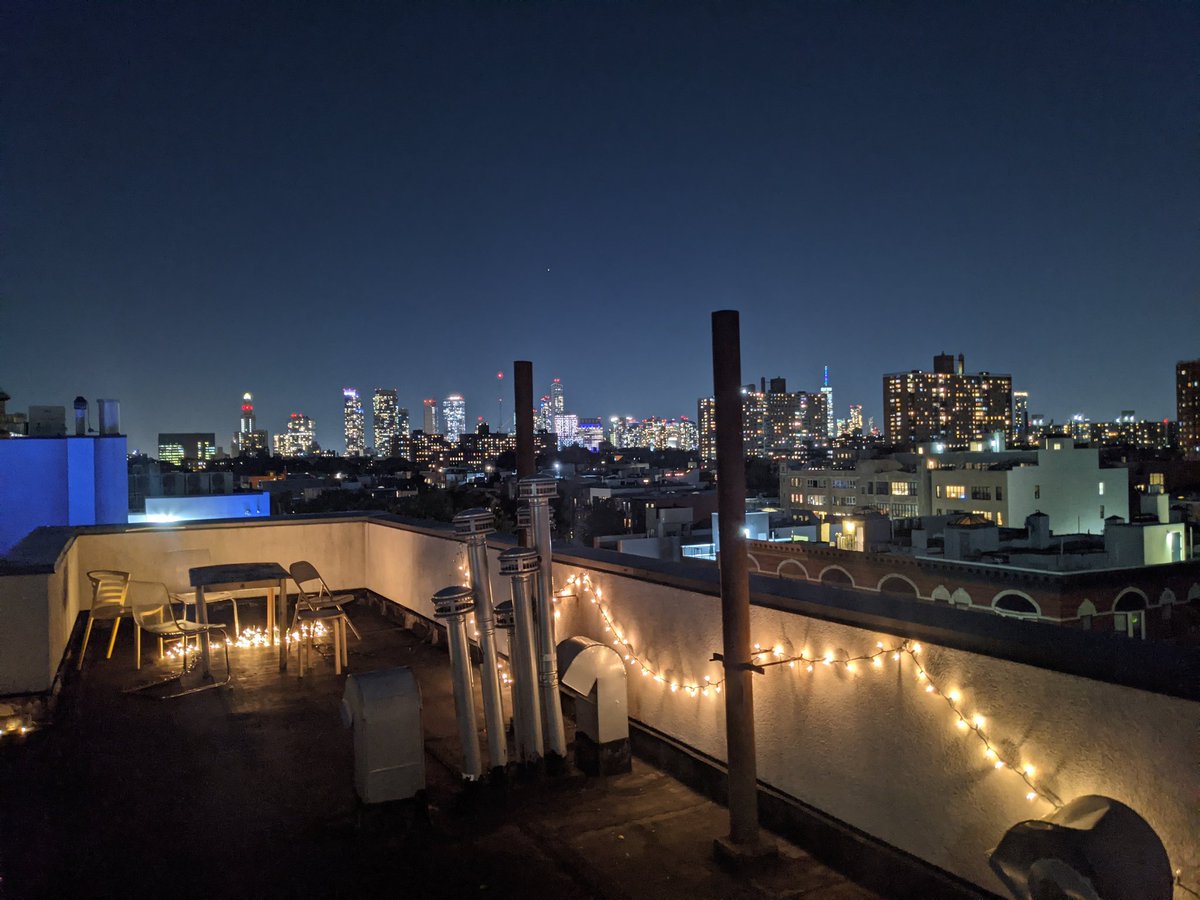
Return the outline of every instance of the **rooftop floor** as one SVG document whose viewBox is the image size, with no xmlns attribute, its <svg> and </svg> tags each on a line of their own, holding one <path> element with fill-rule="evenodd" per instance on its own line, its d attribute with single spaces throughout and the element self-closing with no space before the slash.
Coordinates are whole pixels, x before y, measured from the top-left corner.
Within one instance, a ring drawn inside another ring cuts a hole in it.
<svg viewBox="0 0 1200 900">
<path fill-rule="evenodd" d="M 712 838 L 728 833 L 727 811 L 635 757 L 631 774 L 590 779 L 576 773 L 466 791 L 457 774 L 458 744 L 446 648 L 429 644 L 363 603 L 350 610 L 363 639 L 350 641 L 350 672 L 409 665 L 422 685 L 429 821 L 404 808 L 373 809 L 360 818 L 353 785 L 352 735 L 338 717 L 344 682 L 327 658 L 303 679 L 278 672 L 278 652 L 270 648 L 233 649 L 231 686 L 166 702 L 120 691 L 168 670 L 152 661 L 135 671 L 132 627 L 123 624 L 112 660 L 103 660 L 109 627 L 97 625 L 82 673 L 68 674 L 52 726 L 0 744 L 0 897 L 112 897 L 160 893 L 174 897 L 323 896 L 464 896 L 765 898 L 788 897 L 862 898 L 875 896 L 794 846 L 780 841 L 781 861 L 748 875 L 721 869 L 712 858 Z M 262 609 L 243 602 L 243 621 L 261 622 Z"/>
</svg>

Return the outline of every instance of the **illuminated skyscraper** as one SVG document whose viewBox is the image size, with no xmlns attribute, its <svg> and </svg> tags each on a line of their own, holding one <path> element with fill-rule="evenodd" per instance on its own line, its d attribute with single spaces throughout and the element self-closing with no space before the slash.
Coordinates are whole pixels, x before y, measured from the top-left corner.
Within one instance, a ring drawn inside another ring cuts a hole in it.
<svg viewBox="0 0 1200 900">
<path fill-rule="evenodd" d="M 466 429 L 466 407 L 464 398 L 460 395 L 452 394 L 442 401 L 441 409 L 444 426 L 444 434 L 448 442 L 452 445 L 457 444 L 461 435 Z"/>
<path fill-rule="evenodd" d="M 708 467 L 714 464 L 716 459 L 716 434 L 715 411 L 715 399 L 711 397 L 699 398 L 698 405 L 698 440 L 700 461 L 702 466 Z"/>
<path fill-rule="evenodd" d="M 376 456 L 384 458 L 398 455 L 397 439 L 399 432 L 397 391 L 393 389 L 376 388 L 373 395 L 373 438 Z"/>
<path fill-rule="evenodd" d="M 1024 444 L 1028 441 L 1029 433 L 1029 396 L 1027 391 L 1015 391 L 1013 395 L 1013 409 L 1012 432 L 1014 441 L 1019 444 Z"/>
<path fill-rule="evenodd" d="M 360 456 L 364 454 L 365 448 L 365 432 L 364 413 L 357 389 L 353 388 L 343 388 L 344 406 L 345 456 Z"/>
<path fill-rule="evenodd" d="M 440 434 L 437 404 L 435 399 L 430 398 L 423 400 L 423 432 L 427 435 Z"/>
<path fill-rule="evenodd" d="M 406 458 L 411 458 L 411 439 L 410 416 L 408 408 L 400 407 L 397 412 L 397 431 L 395 455 Z"/>
<path fill-rule="evenodd" d="M 824 368 L 823 384 L 819 392 L 825 397 L 825 437 L 832 438 L 836 436 L 836 432 L 833 399 L 833 390 L 829 383 L 829 368 L 826 364 Z"/>
<path fill-rule="evenodd" d="M 1180 361 L 1176 366 L 1177 386 L 1177 416 L 1179 435 L 1179 445 L 1187 460 L 1200 460 L 1200 358 L 1188 361 Z"/>
<path fill-rule="evenodd" d="M 256 417 L 254 412 L 253 399 L 251 392 L 246 392 L 242 399 L 239 431 L 233 435 L 232 446 L 234 454 L 241 455 L 258 452 L 266 452 L 268 448 L 268 436 L 266 431 L 261 431 L 256 428 Z"/>
<path fill-rule="evenodd" d="M 562 415 L 566 412 L 564 390 L 559 378 L 555 378 L 552 382 L 550 390 L 550 412 L 551 416 L 555 416 Z"/>
<path fill-rule="evenodd" d="M 315 453 L 318 448 L 315 435 L 315 422 L 310 418 L 302 413 L 291 413 L 284 433 L 275 435 L 274 448 L 275 455 L 289 457 L 307 456 Z"/>
<path fill-rule="evenodd" d="M 959 355 L 956 367 L 954 356 L 940 353 L 935 359 L 933 372 L 912 371 L 885 375 L 883 379 L 883 398 L 887 439 L 899 447 L 931 442 L 942 442 L 952 448 L 964 448 L 974 439 L 983 439 L 998 431 L 1011 440 L 1013 408 L 1011 376 L 983 372 L 971 375 L 965 374 L 963 356 Z"/>
<path fill-rule="evenodd" d="M 862 404 L 852 404 L 850 407 L 850 413 L 848 427 L 851 433 L 857 432 L 861 433 L 863 430 Z"/>
<path fill-rule="evenodd" d="M 544 395 L 540 400 L 538 408 L 535 414 L 535 427 L 536 431 L 553 432 L 551 399 L 549 395 Z"/>
<path fill-rule="evenodd" d="M 557 436 L 557 445 L 560 450 L 566 446 L 575 445 L 578 441 L 578 419 L 576 415 L 564 413 L 552 415 L 552 430 Z"/>
</svg>

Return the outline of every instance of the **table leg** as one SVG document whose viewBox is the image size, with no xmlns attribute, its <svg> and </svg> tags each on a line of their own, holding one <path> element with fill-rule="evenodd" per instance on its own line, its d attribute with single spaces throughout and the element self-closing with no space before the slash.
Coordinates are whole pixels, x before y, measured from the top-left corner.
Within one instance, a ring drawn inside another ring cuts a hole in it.
<svg viewBox="0 0 1200 900">
<path fill-rule="evenodd" d="M 279 583 L 279 592 L 275 612 L 276 620 L 279 624 L 280 634 L 280 639 L 279 643 L 280 653 L 279 672 L 286 672 L 288 663 L 287 656 L 287 642 L 286 631 L 289 622 L 288 613 L 288 604 L 285 580 L 281 579 Z"/>
<path fill-rule="evenodd" d="M 202 680 L 211 678 L 210 663 L 211 663 L 209 633 L 205 630 L 200 633 L 201 665 L 200 676 Z M 196 589 L 196 606 L 197 622 L 203 625 L 208 625 L 207 609 L 205 599 L 205 588 L 199 585 Z"/>
<path fill-rule="evenodd" d="M 269 643 L 271 647 L 275 647 L 275 634 L 274 630 L 275 620 L 276 587 L 272 586 L 267 588 L 266 597 L 266 631 L 268 635 Z"/>
</svg>

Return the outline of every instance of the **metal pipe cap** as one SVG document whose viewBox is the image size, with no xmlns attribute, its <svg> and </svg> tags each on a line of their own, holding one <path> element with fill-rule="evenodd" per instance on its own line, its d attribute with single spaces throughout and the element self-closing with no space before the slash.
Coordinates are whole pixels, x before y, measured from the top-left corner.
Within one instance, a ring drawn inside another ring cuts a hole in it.
<svg viewBox="0 0 1200 900">
<path fill-rule="evenodd" d="M 497 604 L 494 608 L 494 623 L 497 628 L 508 630 L 512 630 L 515 626 L 515 615 L 514 606 L 511 600 L 507 600 Z"/>
<path fill-rule="evenodd" d="M 519 481 L 519 496 L 523 499 L 534 499 L 551 498 L 557 496 L 557 482 L 554 478 L 547 476 L 532 476 Z"/>
<path fill-rule="evenodd" d="M 486 535 L 495 532 L 495 518 L 491 510 L 483 508 L 473 508 L 465 510 L 454 517 L 453 522 L 456 533 L 461 536 L 472 535 Z"/>
<path fill-rule="evenodd" d="M 532 527 L 532 513 L 528 506 L 523 506 L 517 509 L 516 520 L 518 527 L 523 528 L 528 528 Z"/>
<path fill-rule="evenodd" d="M 500 574 L 505 575 L 514 575 L 535 573 L 539 570 L 540 562 L 540 556 L 534 548 L 522 548 L 516 547 L 504 551 L 499 555 Z"/>
<path fill-rule="evenodd" d="M 474 594 L 470 587 L 458 585 L 452 585 L 444 588 L 435 593 L 432 600 L 435 605 L 435 618 L 451 618 L 464 615 L 472 611 Z"/>
</svg>

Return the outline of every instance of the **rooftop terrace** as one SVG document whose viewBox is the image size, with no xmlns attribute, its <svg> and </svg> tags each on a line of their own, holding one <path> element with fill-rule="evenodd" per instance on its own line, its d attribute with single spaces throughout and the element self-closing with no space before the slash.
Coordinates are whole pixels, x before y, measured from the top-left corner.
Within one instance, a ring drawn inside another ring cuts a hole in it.
<svg viewBox="0 0 1200 900">
<path fill-rule="evenodd" d="M 1129 805 L 1151 826 L 1185 885 L 1200 881 L 1200 778 L 1194 755 L 1200 728 L 1200 656 L 1193 650 L 992 617 L 965 616 L 945 606 L 799 581 L 752 578 L 752 628 L 766 669 L 754 685 L 761 818 L 803 850 L 768 874 L 732 876 L 711 863 L 711 839 L 727 833 L 725 814 L 708 799 L 723 796 L 724 723 L 719 666 L 709 658 L 722 645 L 715 565 L 655 562 L 598 551 L 554 552 L 560 640 L 576 634 L 619 645 L 626 656 L 635 772 L 598 782 L 570 776 L 514 785 L 501 798 L 463 794 L 444 651 L 419 639 L 435 627 L 431 596 L 462 577 L 463 544 L 446 529 L 369 514 L 159 527 L 109 527 L 36 533 L 1 569 L 0 694 L 61 688 L 57 715 L 46 729 L 0 743 L 0 787 L 5 798 L 0 873 L 10 894 L 115 894 L 148 887 L 207 896 L 292 893 L 373 892 L 419 878 L 423 895 L 460 895 L 483 884 L 503 895 L 535 886 L 548 895 L 653 896 L 859 895 L 851 879 L 883 894 L 918 896 L 1008 892 L 988 858 L 1009 829 L 1083 795 L 1102 795 Z M 413 664 L 424 692 L 431 825 L 416 829 L 390 812 L 355 824 L 349 736 L 336 717 L 343 681 L 327 666 L 303 680 L 279 673 L 269 650 L 235 650 L 233 686 L 165 704 L 118 693 L 134 680 L 127 632 L 111 662 L 90 658 L 78 679 L 62 663 L 89 599 L 85 572 L 108 567 L 155 580 L 168 550 L 206 548 L 215 562 L 312 560 L 334 588 L 363 595 L 354 614 L 365 639 L 350 642 L 350 671 Z M 495 559 L 505 543 L 489 542 L 495 598 L 509 596 Z M 401 630 L 399 613 L 418 630 Z"/>
<path fill-rule="evenodd" d="M 660 770 L 638 760 L 631 774 L 589 780 L 575 771 L 555 778 L 515 780 L 499 788 L 464 785 L 459 777 L 460 753 L 445 649 L 361 602 L 352 613 L 363 638 L 350 644 L 351 672 L 400 665 L 412 666 L 422 687 L 428 793 L 427 818 L 406 804 L 361 812 L 354 795 L 351 732 L 341 726 L 338 709 L 344 683 L 327 659 L 303 678 L 278 672 L 278 655 L 269 647 L 234 649 L 232 686 L 166 703 L 121 691 L 168 668 L 152 665 L 135 671 L 132 630 L 120 636 L 112 660 L 90 654 L 81 674 L 69 668 L 53 726 L 0 746 L 0 792 L 6 799 L 0 826 L 0 880 L 4 896 L 106 897 L 160 894 L 172 896 L 395 896 L 399 890 L 424 897 L 500 896 L 597 897 L 675 896 L 748 898 L 782 896 L 865 898 L 875 896 L 786 842 L 781 863 L 747 879 L 716 867 L 710 841 L 727 826 L 725 810 Z M 258 622 L 264 615 L 261 603 L 242 606 L 245 618 Z"/>
</svg>

